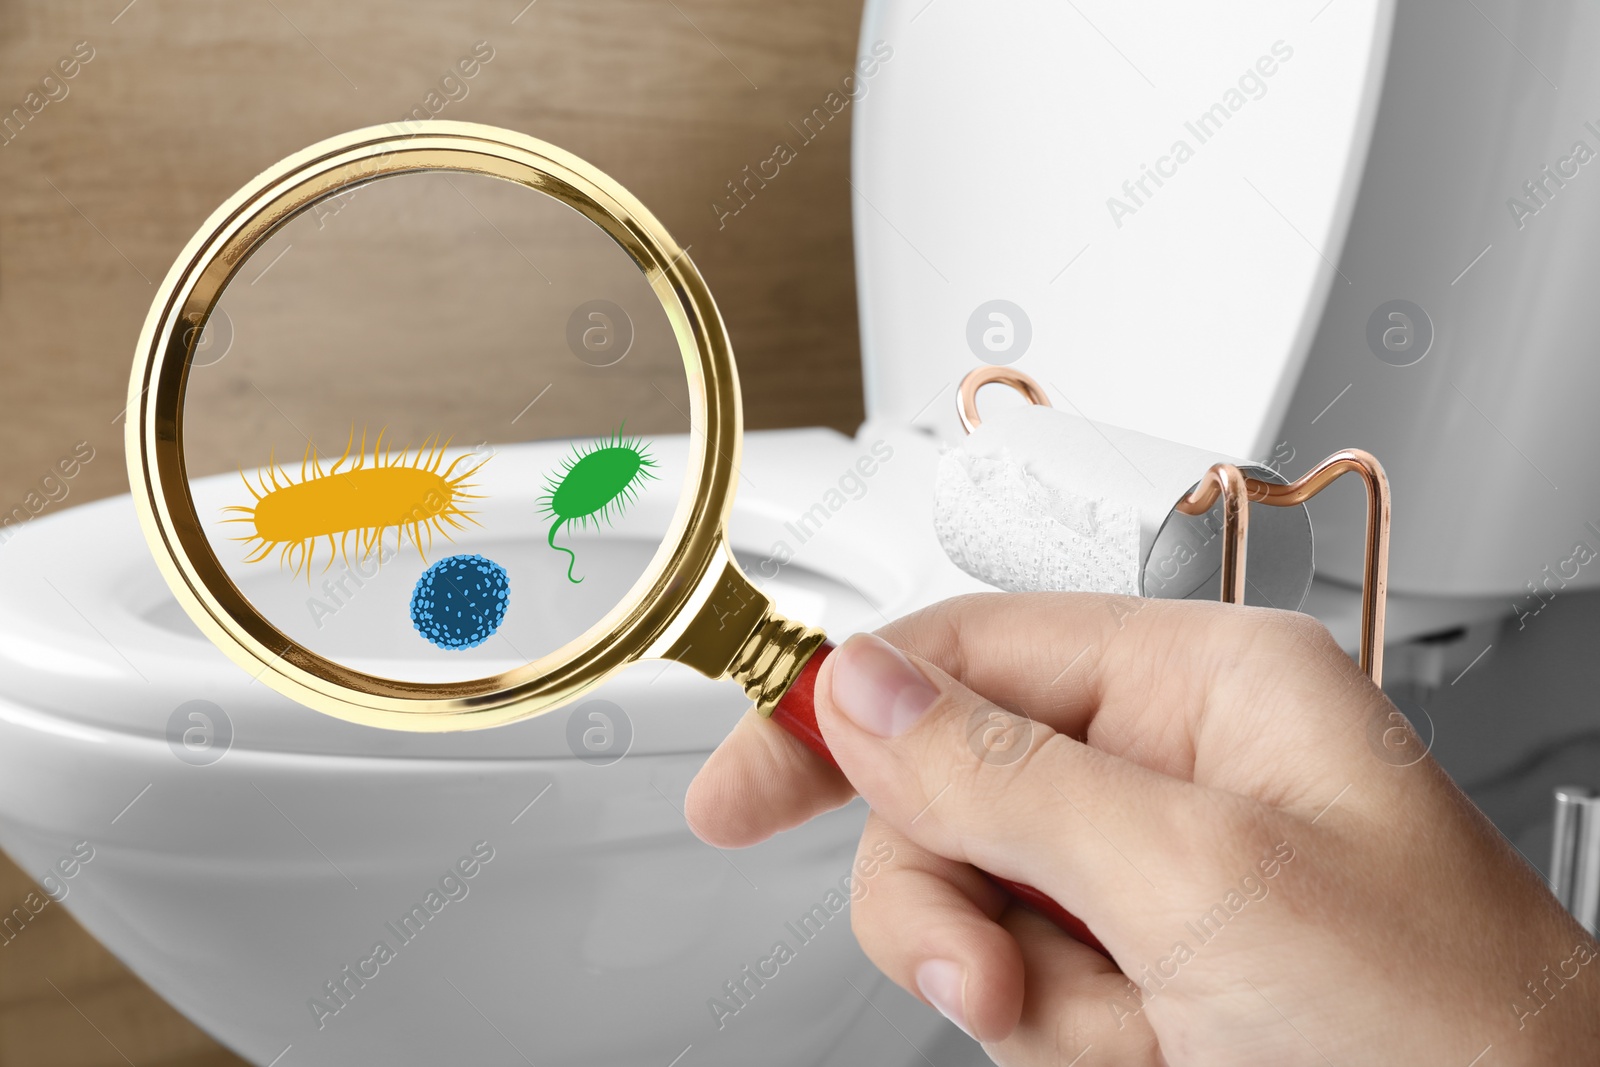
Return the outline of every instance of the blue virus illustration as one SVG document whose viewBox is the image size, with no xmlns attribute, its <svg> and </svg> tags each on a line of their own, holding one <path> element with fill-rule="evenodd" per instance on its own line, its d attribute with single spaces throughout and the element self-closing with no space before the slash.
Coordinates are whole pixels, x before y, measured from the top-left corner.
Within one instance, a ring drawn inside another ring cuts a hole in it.
<svg viewBox="0 0 1600 1067">
<path fill-rule="evenodd" d="M 509 601 L 509 584 L 505 568 L 477 553 L 450 556 L 430 566 L 416 583 L 410 603 L 411 619 L 416 630 L 437 647 L 447 650 L 463 650 L 478 646 L 497 631 L 505 616 Z"/>
</svg>

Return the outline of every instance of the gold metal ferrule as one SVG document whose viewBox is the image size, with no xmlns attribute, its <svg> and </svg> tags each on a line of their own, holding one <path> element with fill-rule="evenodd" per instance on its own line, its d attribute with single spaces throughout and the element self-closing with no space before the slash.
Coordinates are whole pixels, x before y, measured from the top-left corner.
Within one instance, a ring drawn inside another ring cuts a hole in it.
<svg viewBox="0 0 1600 1067">
<path fill-rule="evenodd" d="M 791 620 L 776 611 L 767 595 L 755 586 L 730 557 L 707 597 L 675 640 L 660 653 L 660 657 L 681 662 L 712 678 L 730 676 L 741 685 L 760 713 L 767 716 L 797 677 L 807 660 L 826 637 L 822 630 Z"/>
</svg>

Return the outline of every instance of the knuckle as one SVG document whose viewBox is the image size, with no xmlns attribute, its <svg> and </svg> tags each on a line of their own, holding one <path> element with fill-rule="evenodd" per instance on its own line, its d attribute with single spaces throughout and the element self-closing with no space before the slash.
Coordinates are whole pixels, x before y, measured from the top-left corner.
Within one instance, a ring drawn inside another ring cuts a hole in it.
<svg viewBox="0 0 1600 1067">
<path fill-rule="evenodd" d="M 1341 664 L 1349 658 L 1324 624 L 1312 616 L 1299 612 L 1274 609 L 1254 609 L 1252 641 L 1261 652 L 1300 662 L 1320 662 L 1332 665 Z"/>
<path fill-rule="evenodd" d="M 869 894 L 862 900 L 853 902 L 849 911 L 851 929 L 857 941 L 875 964 L 879 962 L 878 956 L 873 947 L 877 933 L 882 923 L 882 914 L 880 910 L 883 894 Z"/>
<path fill-rule="evenodd" d="M 1052 792 L 1055 781 L 1063 777 L 1062 767 L 1068 748 L 1076 742 L 1052 730 L 1049 726 L 986 702 L 974 710 L 974 717 L 981 716 L 988 725 L 965 735 L 953 761 L 937 780 L 928 779 L 926 803 L 931 805 L 941 788 L 948 788 L 952 796 L 945 803 L 962 812 L 960 819 L 966 833 L 1006 839 L 1031 836 L 1041 830 L 1041 822 L 1050 818 L 1060 798 Z M 1005 740 L 986 744 L 980 740 L 986 731 Z"/>
<path fill-rule="evenodd" d="M 1300 644 L 1308 644 L 1318 651 L 1340 651 L 1337 643 L 1326 625 L 1311 615 L 1300 612 L 1273 609 L 1268 612 L 1269 623 L 1282 634 L 1285 639 Z"/>
<path fill-rule="evenodd" d="M 1041 1064 L 1112 1063 L 1133 1067 L 1150 1067 L 1167 1062 L 1161 1058 L 1160 1044 L 1146 1016 L 1145 995 L 1138 985 L 1121 972 L 1089 972 L 1080 965 L 1035 960 L 1027 979 L 1029 983 L 1039 982 L 1045 987 L 1033 1009 L 1025 1009 L 1022 1020 L 1005 1039 L 985 1045 L 985 1050 L 999 1064 Z M 1096 1056 L 1084 1056 L 1091 1047 Z"/>
<path fill-rule="evenodd" d="M 968 594 L 936 602 L 875 630 L 875 634 L 904 651 L 919 657 L 959 678 L 964 655 L 963 628 L 965 620 L 981 607 L 990 594 Z"/>
<path fill-rule="evenodd" d="M 1284 839 L 1281 813 L 1263 803 L 1241 795 L 1204 790 L 1196 792 L 1193 803 L 1184 805 L 1176 817 L 1182 824 L 1176 839 L 1187 846 L 1184 859 L 1186 868 L 1208 881 L 1222 880 L 1231 883 L 1254 871 L 1258 860 L 1272 852 L 1276 844 Z"/>
<path fill-rule="evenodd" d="M 1018 777 L 1029 775 L 1031 766 L 1039 760 L 1039 753 L 1056 735 L 1048 726 L 993 702 L 979 700 L 962 709 L 957 717 L 961 730 L 961 743 L 955 754 L 952 779 L 967 795 L 975 798 L 995 795 L 998 789 Z"/>
<path fill-rule="evenodd" d="M 1165 1061 L 1157 1059 L 1159 1044 L 1154 1031 L 1143 1019 L 1143 1007 L 1137 986 L 1120 973 L 1095 975 L 1086 980 L 1083 992 L 1069 1000 L 1057 1014 L 1051 1037 L 1056 1062 L 1069 1062 L 1092 1045 L 1111 1057 L 1106 1062 L 1129 1065 L 1157 1064 Z"/>
<path fill-rule="evenodd" d="M 898 915 L 904 908 L 903 879 L 890 870 L 891 859 L 870 867 L 872 851 L 864 835 L 853 872 L 850 910 L 850 927 L 863 947 L 876 963 L 883 950 L 881 944 L 876 950 L 872 946 L 885 938 L 886 927 L 892 934 Z M 892 858 L 905 859 L 902 851 L 895 849 Z"/>
</svg>

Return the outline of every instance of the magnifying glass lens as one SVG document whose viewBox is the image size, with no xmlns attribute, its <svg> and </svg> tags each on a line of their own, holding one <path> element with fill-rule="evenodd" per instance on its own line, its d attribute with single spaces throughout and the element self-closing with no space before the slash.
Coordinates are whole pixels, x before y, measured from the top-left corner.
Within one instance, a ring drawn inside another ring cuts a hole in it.
<svg viewBox="0 0 1600 1067">
<path fill-rule="evenodd" d="M 289 219 L 238 266 L 195 341 L 181 412 L 182 459 L 204 539 L 227 578 L 261 618 L 300 648 L 349 670 L 402 682 L 440 683 L 489 678 L 574 646 L 635 593 L 672 537 L 695 461 L 691 392 L 684 356 L 659 298 L 639 264 L 591 220 L 560 200 L 521 184 L 460 170 L 394 174 L 346 189 Z"/>
</svg>

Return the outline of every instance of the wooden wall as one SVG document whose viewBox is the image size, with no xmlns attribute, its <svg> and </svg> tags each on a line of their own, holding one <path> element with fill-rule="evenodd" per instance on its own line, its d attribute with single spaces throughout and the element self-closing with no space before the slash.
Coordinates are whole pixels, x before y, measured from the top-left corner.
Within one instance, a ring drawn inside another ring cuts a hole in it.
<svg viewBox="0 0 1600 1067">
<path fill-rule="evenodd" d="M 850 70 L 860 12 L 859 0 L 498 0 L 401 5 L 303 0 L 0 0 L 0 116 L 18 108 L 0 143 L 0 510 L 10 510 L 80 440 L 97 451 L 58 507 L 126 491 L 120 418 L 134 343 L 156 285 L 185 241 L 218 203 L 264 166 L 317 139 L 445 101 L 439 116 L 509 126 L 567 147 L 615 176 L 652 208 L 705 273 L 730 328 L 740 365 L 749 427 L 823 424 L 851 430 L 862 418 L 850 229 L 847 110 L 736 215 L 718 219 L 729 181 L 770 155 L 790 122 L 810 113 Z M 0 953 L 0 1065 L 201 1065 L 239 1062 L 170 1010 L 53 903 Z M 452 100 L 439 88 L 442 75 L 482 41 L 494 55 Z M 28 877 L 0 857 L 0 907 L 20 903 L 33 886 Z"/>
</svg>

